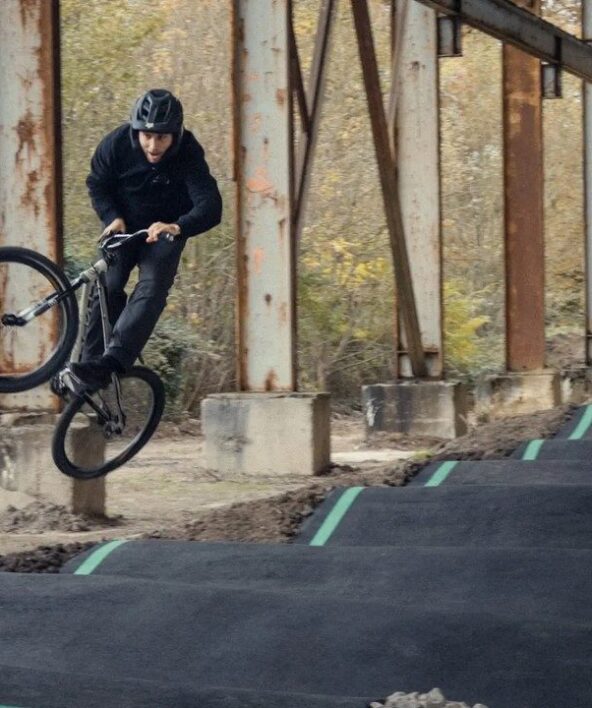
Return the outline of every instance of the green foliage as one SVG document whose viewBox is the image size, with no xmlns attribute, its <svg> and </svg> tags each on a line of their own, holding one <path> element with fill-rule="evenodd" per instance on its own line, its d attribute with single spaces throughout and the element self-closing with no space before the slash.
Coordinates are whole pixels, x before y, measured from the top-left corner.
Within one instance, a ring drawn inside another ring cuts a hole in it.
<svg viewBox="0 0 592 708">
<path fill-rule="evenodd" d="M 490 322 L 489 316 L 483 314 L 490 294 L 486 289 L 476 292 L 467 292 L 465 281 L 451 280 L 444 283 L 445 323 L 445 365 L 448 372 L 462 377 L 473 376 L 481 372 L 494 370 L 501 367 L 501 339 L 487 336 L 487 326 Z"/>
</svg>

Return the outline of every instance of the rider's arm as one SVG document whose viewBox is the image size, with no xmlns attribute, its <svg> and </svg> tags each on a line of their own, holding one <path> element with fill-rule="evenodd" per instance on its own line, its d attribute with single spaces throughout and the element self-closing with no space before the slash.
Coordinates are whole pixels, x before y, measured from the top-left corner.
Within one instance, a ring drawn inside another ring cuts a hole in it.
<svg viewBox="0 0 592 708">
<path fill-rule="evenodd" d="M 116 179 L 114 150 L 112 137 L 108 134 L 99 144 L 91 160 L 91 170 L 86 182 L 93 207 L 105 227 L 118 219 L 122 218 L 121 210 L 117 202 L 115 194 Z"/>
<path fill-rule="evenodd" d="M 210 173 L 204 154 L 204 150 L 191 134 L 183 147 L 187 150 L 184 157 L 185 183 L 194 208 L 176 220 L 182 236 L 191 236 L 205 232 L 220 223 L 222 214 L 222 199 L 215 179 Z"/>
</svg>

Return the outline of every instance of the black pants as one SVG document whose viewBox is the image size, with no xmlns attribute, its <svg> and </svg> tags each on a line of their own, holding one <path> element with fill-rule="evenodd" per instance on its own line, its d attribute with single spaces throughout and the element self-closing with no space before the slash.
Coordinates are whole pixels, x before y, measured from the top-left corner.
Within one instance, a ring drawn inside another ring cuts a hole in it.
<svg viewBox="0 0 592 708">
<path fill-rule="evenodd" d="M 117 253 L 116 259 L 109 267 L 106 274 L 109 319 L 113 328 L 111 340 L 104 345 L 98 294 L 92 304 L 88 330 L 82 356 L 82 362 L 106 353 L 119 361 L 124 369 L 131 367 L 147 342 L 166 304 L 168 293 L 172 285 L 186 240 L 182 238 L 171 242 L 162 240 L 149 244 L 142 240 L 122 247 Z M 124 290 L 132 270 L 137 265 L 139 269 L 139 280 L 129 298 Z"/>
</svg>

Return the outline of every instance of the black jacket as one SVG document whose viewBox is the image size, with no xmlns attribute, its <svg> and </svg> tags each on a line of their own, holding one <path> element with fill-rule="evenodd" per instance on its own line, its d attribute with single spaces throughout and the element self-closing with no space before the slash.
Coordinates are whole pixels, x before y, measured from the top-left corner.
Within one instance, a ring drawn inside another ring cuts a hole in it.
<svg viewBox="0 0 592 708">
<path fill-rule="evenodd" d="M 216 181 L 211 175 L 204 157 L 204 150 L 190 131 L 185 130 L 179 144 L 171 146 L 159 163 L 153 165 L 148 162 L 139 143 L 136 131 L 132 131 L 129 124 L 124 124 L 105 136 L 98 146 L 91 160 L 91 171 L 86 181 L 93 207 L 105 226 L 117 218 L 123 218 L 129 231 L 135 231 L 150 226 L 153 222 L 178 223 L 182 236 L 190 236 L 205 232 L 218 224 L 221 220 L 222 202 Z"/>
</svg>

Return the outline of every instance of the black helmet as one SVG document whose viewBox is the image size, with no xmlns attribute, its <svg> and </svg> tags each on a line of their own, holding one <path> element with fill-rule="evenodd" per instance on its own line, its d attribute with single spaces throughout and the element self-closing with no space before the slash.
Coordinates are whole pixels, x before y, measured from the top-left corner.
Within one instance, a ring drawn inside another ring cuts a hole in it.
<svg viewBox="0 0 592 708">
<path fill-rule="evenodd" d="M 181 102 L 170 92 L 164 89 L 152 89 L 140 96 L 135 103 L 130 116 L 130 123 L 132 130 L 138 130 L 159 133 L 170 133 L 180 135 L 183 130 L 183 110 Z"/>
</svg>

